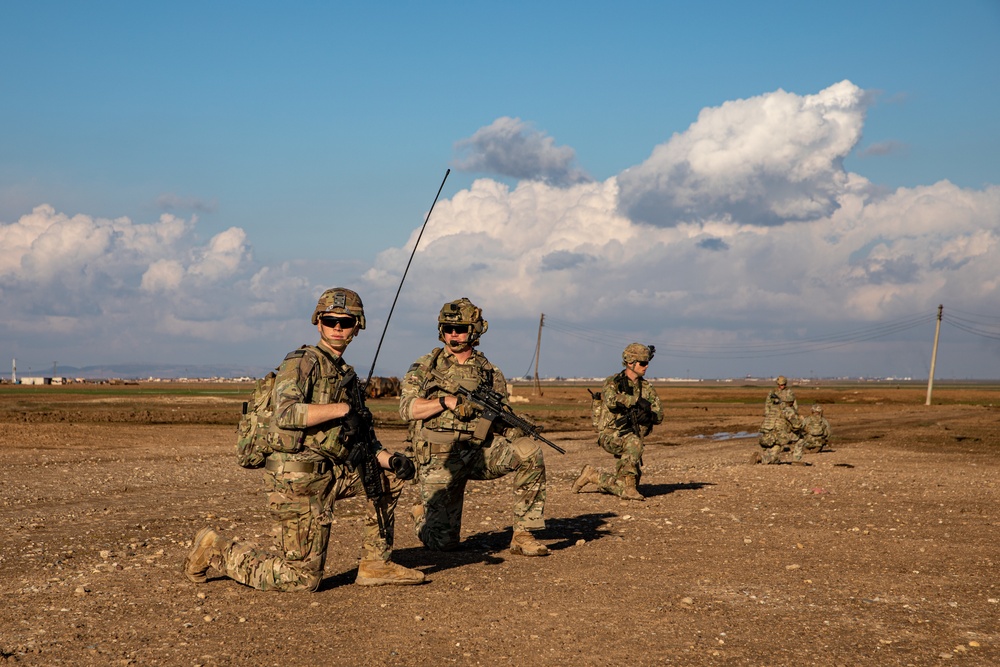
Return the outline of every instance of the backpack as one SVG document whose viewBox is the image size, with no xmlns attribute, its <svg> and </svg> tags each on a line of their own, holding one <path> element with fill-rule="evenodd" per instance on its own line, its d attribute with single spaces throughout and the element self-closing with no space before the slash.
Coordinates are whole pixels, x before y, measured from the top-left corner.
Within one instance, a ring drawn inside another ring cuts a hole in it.
<svg viewBox="0 0 1000 667">
<path fill-rule="evenodd" d="M 601 417 L 603 402 L 602 393 L 593 391 L 589 389 L 587 390 L 591 397 L 592 405 L 592 423 L 595 429 L 600 429 Z"/>
<path fill-rule="evenodd" d="M 273 413 L 273 391 L 276 373 L 272 371 L 257 381 L 249 400 L 242 403 L 242 414 L 237 429 L 236 455 L 238 464 L 243 468 L 252 469 L 263 467 L 267 455 L 272 451 L 269 442 L 270 421 Z"/>
</svg>

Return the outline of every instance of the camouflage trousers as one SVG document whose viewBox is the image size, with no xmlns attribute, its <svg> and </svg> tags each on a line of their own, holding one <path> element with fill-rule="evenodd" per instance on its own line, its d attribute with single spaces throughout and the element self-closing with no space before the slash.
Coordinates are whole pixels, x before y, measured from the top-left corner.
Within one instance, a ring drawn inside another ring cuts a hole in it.
<svg viewBox="0 0 1000 667">
<path fill-rule="evenodd" d="M 758 442 L 761 448 L 761 464 L 773 464 L 780 463 L 780 457 L 786 447 L 791 447 L 792 461 L 800 461 L 804 454 L 804 440 L 792 431 L 776 430 L 761 432 Z"/>
<path fill-rule="evenodd" d="M 426 547 L 437 550 L 451 550 L 457 548 L 460 542 L 465 489 L 468 480 L 492 480 L 513 473 L 513 522 L 515 529 L 533 530 L 544 528 L 544 507 L 546 495 L 546 481 L 544 459 L 539 444 L 530 437 L 518 437 L 512 441 L 500 436 L 494 436 L 487 447 L 460 446 L 450 451 L 435 453 L 428 443 L 417 443 L 417 449 L 428 453 L 421 458 L 417 479 L 424 513 L 415 520 L 414 528 L 417 536 Z"/>
<path fill-rule="evenodd" d="M 319 586 L 323 576 L 335 501 L 365 495 L 359 474 L 340 465 L 333 465 L 331 470 L 321 474 L 290 472 L 273 473 L 266 470 L 269 511 L 276 524 L 274 549 L 267 549 L 252 543 L 237 542 L 223 551 L 223 570 L 230 578 L 259 590 L 292 591 L 315 591 Z M 404 483 L 387 472 L 388 490 L 376 501 L 367 499 L 361 558 L 388 562 L 391 556 L 394 534 L 395 508 Z"/>
<path fill-rule="evenodd" d="M 597 484 L 599 490 L 603 492 L 621 496 L 625 487 L 625 476 L 635 476 L 637 485 L 642 471 L 642 458 L 644 447 L 642 438 L 632 432 L 620 436 L 617 430 L 601 431 L 598 437 L 598 445 L 616 457 L 616 466 L 614 474 L 600 472 L 599 476 L 600 480 Z"/>
<path fill-rule="evenodd" d="M 803 445 L 805 450 L 811 452 L 820 452 L 828 443 L 827 438 L 820 436 L 815 436 L 808 434 L 806 434 L 803 439 Z"/>
</svg>

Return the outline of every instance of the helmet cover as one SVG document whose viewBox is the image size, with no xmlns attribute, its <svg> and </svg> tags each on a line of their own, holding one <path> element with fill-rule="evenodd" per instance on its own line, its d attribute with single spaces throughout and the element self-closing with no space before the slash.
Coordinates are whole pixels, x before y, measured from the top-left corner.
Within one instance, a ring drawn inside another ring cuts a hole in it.
<svg viewBox="0 0 1000 667">
<path fill-rule="evenodd" d="M 359 329 L 365 329 L 366 323 L 363 304 L 359 295 L 352 290 L 338 287 L 326 290 L 320 297 L 311 318 L 313 325 L 317 324 L 321 315 L 330 314 L 349 315 L 357 318 Z"/>
</svg>

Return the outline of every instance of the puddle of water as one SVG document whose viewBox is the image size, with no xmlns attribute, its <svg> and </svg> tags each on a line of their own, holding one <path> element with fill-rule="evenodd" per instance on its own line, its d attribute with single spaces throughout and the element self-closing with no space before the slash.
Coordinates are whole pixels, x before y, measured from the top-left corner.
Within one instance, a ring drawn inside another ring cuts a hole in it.
<svg viewBox="0 0 1000 667">
<path fill-rule="evenodd" d="M 759 436 L 758 432 L 739 431 L 734 433 L 728 432 L 721 432 L 710 435 L 697 435 L 692 437 L 700 439 L 709 439 L 713 441 L 722 441 L 739 439 L 754 438 Z"/>
</svg>

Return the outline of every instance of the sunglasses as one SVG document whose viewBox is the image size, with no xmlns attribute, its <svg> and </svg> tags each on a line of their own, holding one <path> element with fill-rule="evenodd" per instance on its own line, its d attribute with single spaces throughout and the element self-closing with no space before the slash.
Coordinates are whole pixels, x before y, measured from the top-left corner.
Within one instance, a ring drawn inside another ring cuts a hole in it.
<svg viewBox="0 0 1000 667">
<path fill-rule="evenodd" d="M 634 362 L 641 366 L 645 367 L 648 366 L 649 361 L 636 360 L 638 361 Z"/>
<path fill-rule="evenodd" d="M 355 327 L 357 323 L 357 318 L 350 316 L 340 317 L 324 316 L 319 318 L 319 321 L 326 327 L 331 328 L 335 328 L 338 326 L 342 329 L 351 329 Z"/>
<path fill-rule="evenodd" d="M 468 333 L 470 330 L 470 326 L 463 324 L 443 324 L 441 327 L 443 333 L 450 334 L 455 334 Z"/>
</svg>

